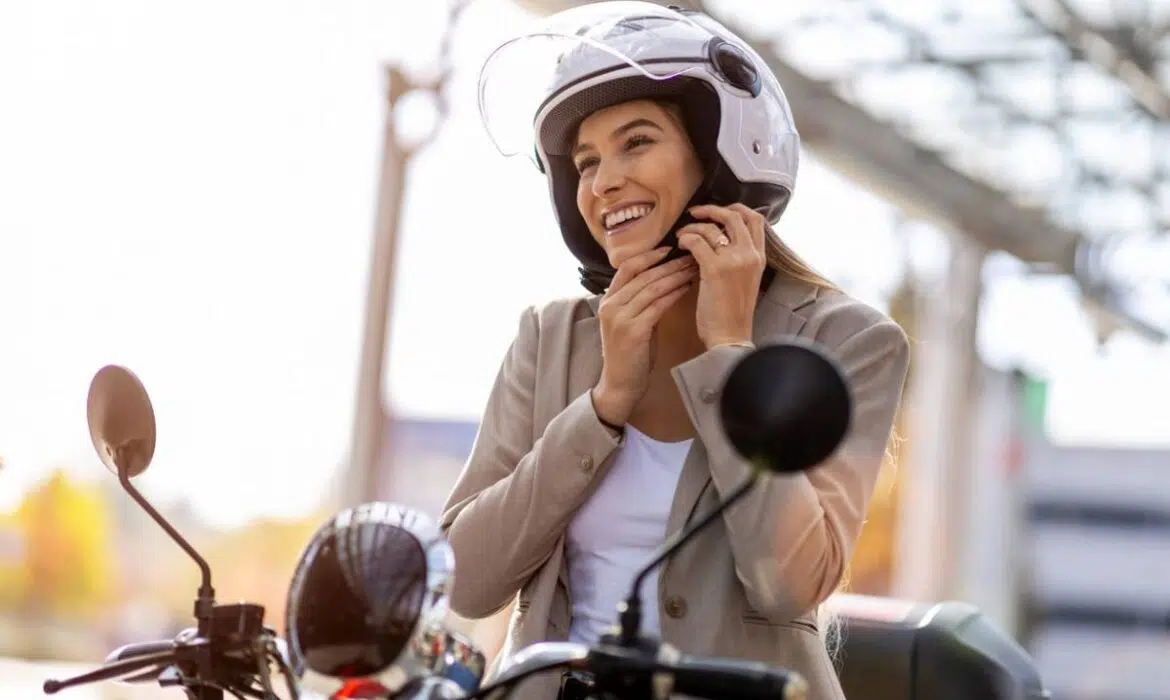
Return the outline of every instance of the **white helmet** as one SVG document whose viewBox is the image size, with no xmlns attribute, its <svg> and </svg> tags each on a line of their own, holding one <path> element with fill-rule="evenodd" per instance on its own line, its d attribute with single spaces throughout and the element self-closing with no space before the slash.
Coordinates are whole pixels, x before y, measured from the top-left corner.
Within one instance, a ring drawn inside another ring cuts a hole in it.
<svg viewBox="0 0 1170 700">
<path fill-rule="evenodd" d="M 479 109 L 488 135 L 503 155 L 530 154 L 548 180 L 555 213 L 568 247 L 583 264 L 582 283 L 593 293 L 605 291 L 615 271 L 590 233 L 575 204 L 578 176 L 569 154 L 579 121 L 600 109 L 636 99 L 661 98 L 679 103 L 692 141 L 705 170 L 705 179 L 691 203 L 742 204 L 761 212 L 773 223 L 779 219 L 790 198 L 798 169 L 799 139 L 785 93 L 763 59 L 728 29 L 702 13 L 645 2 L 620 0 L 587 4 L 552 15 L 534 29 L 499 46 L 484 63 L 479 82 Z M 667 234 L 667 244 L 674 245 L 674 231 L 691 220 L 685 212 Z"/>
</svg>

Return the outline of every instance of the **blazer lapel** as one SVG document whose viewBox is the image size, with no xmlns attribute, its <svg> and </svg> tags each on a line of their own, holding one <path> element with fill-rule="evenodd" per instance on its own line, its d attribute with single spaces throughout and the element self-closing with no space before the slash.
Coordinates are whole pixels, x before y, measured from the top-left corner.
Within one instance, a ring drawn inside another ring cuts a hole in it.
<svg viewBox="0 0 1170 700">
<path fill-rule="evenodd" d="M 666 531 L 671 535 L 683 528 L 690 519 L 703 493 L 711 481 L 706 450 L 702 443 L 696 439 L 689 450 L 681 471 L 667 522 Z"/>
<path fill-rule="evenodd" d="M 573 324 L 572 339 L 567 376 L 567 395 L 569 402 L 591 389 L 601 377 L 602 361 L 599 322 L 596 316 L 579 319 Z"/>
<path fill-rule="evenodd" d="M 570 348 L 566 358 L 569 365 L 565 374 L 567 383 L 567 398 L 570 402 L 593 387 L 600 378 L 602 367 L 602 359 L 599 320 L 596 313 L 601 298 L 596 296 L 582 299 L 575 310 L 573 322 L 571 328 Z"/>
</svg>

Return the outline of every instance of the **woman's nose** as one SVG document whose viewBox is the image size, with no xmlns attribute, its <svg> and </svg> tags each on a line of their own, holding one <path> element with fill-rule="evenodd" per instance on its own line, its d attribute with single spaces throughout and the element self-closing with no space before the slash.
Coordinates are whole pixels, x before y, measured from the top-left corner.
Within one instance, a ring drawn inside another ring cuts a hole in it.
<svg viewBox="0 0 1170 700">
<path fill-rule="evenodd" d="M 593 181 L 593 192 L 595 196 L 601 196 L 612 193 L 620 189 L 626 183 L 626 177 L 623 169 L 619 163 L 614 162 L 608 163 L 603 162 L 598 165 Z"/>
</svg>

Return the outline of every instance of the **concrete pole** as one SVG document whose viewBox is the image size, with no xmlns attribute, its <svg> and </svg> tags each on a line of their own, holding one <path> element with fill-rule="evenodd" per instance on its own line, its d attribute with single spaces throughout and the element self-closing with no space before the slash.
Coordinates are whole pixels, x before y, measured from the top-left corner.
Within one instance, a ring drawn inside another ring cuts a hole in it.
<svg viewBox="0 0 1170 700">
<path fill-rule="evenodd" d="M 969 490 L 974 442 L 972 426 L 978 399 L 978 360 L 975 344 L 985 249 L 966 236 L 953 236 L 948 272 L 936 289 L 923 289 L 917 336 L 912 338 L 915 356 L 909 387 L 907 460 L 900 501 L 893 595 L 926 601 L 962 596 Z"/>
<path fill-rule="evenodd" d="M 388 67 L 385 71 L 387 109 L 384 123 L 382 156 L 377 198 L 378 203 L 370 267 L 356 397 L 356 404 L 349 470 L 341 486 L 344 506 L 352 506 L 380 497 L 380 462 L 388 421 L 387 409 L 383 399 L 383 381 L 391 315 L 401 214 L 411 152 L 403 148 L 396 131 L 395 109 L 399 100 L 411 88 L 408 79 L 396 68 Z"/>
<path fill-rule="evenodd" d="M 361 351 L 350 459 L 338 488 L 343 507 L 390 497 L 386 485 L 393 483 L 392 475 L 384 473 L 392 467 L 386 438 L 392 419 L 384 402 L 384 377 L 391 319 L 400 223 L 409 166 L 413 156 L 433 141 L 449 114 L 445 91 L 452 72 L 451 60 L 454 32 L 461 14 L 472 0 L 451 0 L 445 31 L 439 43 L 437 75 L 429 80 L 413 79 L 398 68 L 393 66 L 385 68 L 386 106 L 377 210 Z M 430 131 L 416 142 L 408 145 L 402 142 L 397 133 L 396 110 L 401 98 L 410 93 L 428 94 L 434 98 L 437 107 Z"/>
</svg>

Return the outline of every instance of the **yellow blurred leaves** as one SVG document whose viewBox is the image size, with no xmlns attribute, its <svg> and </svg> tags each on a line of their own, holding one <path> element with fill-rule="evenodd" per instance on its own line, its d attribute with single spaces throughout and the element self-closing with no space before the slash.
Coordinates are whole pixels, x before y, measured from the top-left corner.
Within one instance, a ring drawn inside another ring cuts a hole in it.
<svg viewBox="0 0 1170 700">
<path fill-rule="evenodd" d="M 4 607 L 23 606 L 31 613 L 74 618 L 87 618 L 100 614 L 116 590 L 116 567 L 113 559 L 111 515 L 102 493 L 97 489 L 70 479 L 64 469 L 57 469 L 27 495 L 16 511 L 0 517 L 0 602 Z"/>
</svg>

